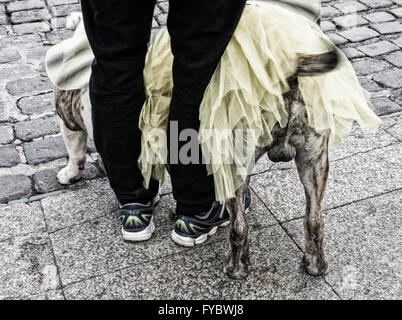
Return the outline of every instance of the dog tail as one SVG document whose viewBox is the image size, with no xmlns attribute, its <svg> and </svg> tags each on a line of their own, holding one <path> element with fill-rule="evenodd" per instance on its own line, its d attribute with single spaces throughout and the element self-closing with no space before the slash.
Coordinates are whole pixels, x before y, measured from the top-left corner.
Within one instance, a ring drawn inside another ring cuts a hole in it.
<svg viewBox="0 0 402 320">
<path fill-rule="evenodd" d="M 334 70 L 338 65 L 340 61 L 339 48 L 338 50 L 336 47 L 323 54 L 308 55 L 302 56 L 298 58 L 298 67 L 296 72 L 296 76 L 313 76 L 322 74 Z"/>
<path fill-rule="evenodd" d="M 69 30 L 75 31 L 79 24 L 82 20 L 82 13 L 80 12 L 73 12 L 67 17 L 66 22 L 66 28 Z"/>
</svg>

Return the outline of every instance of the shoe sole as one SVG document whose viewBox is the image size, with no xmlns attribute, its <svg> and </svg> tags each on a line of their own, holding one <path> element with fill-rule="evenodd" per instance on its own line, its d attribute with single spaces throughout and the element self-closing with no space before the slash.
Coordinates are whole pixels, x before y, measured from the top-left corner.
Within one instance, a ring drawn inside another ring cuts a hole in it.
<svg viewBox="0 0 402 320">
<path fill-rule="evenodd" d="M 175 243 L 185 247 L 194 247 L 194 246 L 202 244 L 206 242 L 208 238 L 208 236 L 212 236 L 217 232 L 218 228 L 222 228 L 228 226 L 230 223 L 230 221 L 227 221 L 223 223 L 214 227 L 207 233 L 203 234 L 196 238 L 185 237 L 177 234 L 174 229 L 171 234 L 172 239 Z M 252 199 L 251 197 L 250 207 L 245 210 L 246 215 L 250 210 L 251 204 L 252 203 Z"/>
<path fill-rule="evenodd" d="M 171 237 L 174 242 L 182 246 L 187 247 L 194 247 L 194 246 L 202 244 L 206 242 L 208 238 L 208 236 L 213 236 L 217 231 L 219 227 L 225 227 L 229 225 L 231 221 L 227 221 L 219 225 L 215 226 L 207 233 L 203 234 L 196 238 L 184 237 L 179 235 L 173 230 L 171 234 Z"/>
<path fill-rule="evenodd" d="M 139 232 L 133 232 L 125 231 L 123 227 L 122 230 L 122 234 L 123 238 L 125 241 L 136 242 L 145 241 L 150 239 L 155 229 L 155 227 L 153 221 L 151 221 L 148 227 L 145 229 Z"/>
</svg>

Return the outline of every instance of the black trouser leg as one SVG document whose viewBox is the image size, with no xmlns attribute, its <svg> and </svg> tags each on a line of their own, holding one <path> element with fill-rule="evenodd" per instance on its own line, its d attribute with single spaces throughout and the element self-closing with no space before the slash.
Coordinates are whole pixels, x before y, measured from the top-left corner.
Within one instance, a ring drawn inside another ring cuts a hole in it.
<svg viewBox="0 0 402 320">
<path fill-rule="evenodd" d="M 87 35 L 95 56 L 90 84 L 90 96 L 93 109 L 92 113 L 95 145 L 103 160 L 110 183 L 121 205 L 132 202 L 147 203 L 157 194 L 159 183 L 152 180 L 148 191 L 143 188 L 143 178 L 139 169 L 137 162 L 141 149 L 141 133 L 138 127 L 139 115 L 145 100 L 143 75 L 143 71 L 152 22 L 155 0 L 81 0 L 85 27 Z"/>
<path fill-rule="evenodd" d="M 170 121 L 178 121 L 179 131 L 186 129 L 199 129 L 199 108 L 206 88 L 235 30 L 245 6 L 246 0 L 170 0 L 170 6 L 168 20 L 168 27 L 171 38 L 172 51 L 175 57 L 173 70 L 174 88 L 170 111 Z M 215 198 L 213 177 L 207 175 L 205 165 L 199 164 L 182 165 L 179 158 L 179 164 L 170 164 L 171 177 L 174 196 L 177 201 L 177 213 L 184 215 L 195 215 L 209 209 Z M 179 142 L 179 148 L 184 145 L 188 141 Z"/>
</svg>

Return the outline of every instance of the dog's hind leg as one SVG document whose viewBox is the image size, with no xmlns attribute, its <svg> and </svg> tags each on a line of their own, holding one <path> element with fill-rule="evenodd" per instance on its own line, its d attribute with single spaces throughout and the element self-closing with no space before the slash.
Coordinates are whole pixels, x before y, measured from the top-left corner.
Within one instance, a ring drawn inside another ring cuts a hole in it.
<svg viewBox="0 0 402 320">
<path fill-rule="evenodd" d="M 324 274 L 327 270 L 328 266 L 325 256 L 323 245 L 324 229 L 324 223 L 321 209 L 321 205 L 328 177 L 329 168 L 328 153 L 328 138 L 317 134 L 311 130 L 307 130 L 304 142 L 297 147 L 297 152 L 295 160 L 300 178 L 305 190 L 306 200 L 306 213 L 304 221 L 305 237 L 305 253 L 303 259 L 303 264 L 308 274 L 316 276 Z"/>
<path fill-rule="evenodd" d="M 248 273 L 249 250 L 248 237 L 248 228 L 245 216 L 245 208 L 244 197 L 248 183 L 245 183 L 236 193 L 236 198 L 227 201 L 226 206 L 230 214 L 230 242 L 231 250 L 227 264 L 224 270 L 231 278 L 240 280 L 246 278 Z"/>
<path fill-rule="evenodd" d="M 57 178 L 60 183 L 66 185 L 78 180 L 82 177 L 86 161 L 87 139 L 87 131 L 85 130 L 73 131 L 67 128 L 63 120 L 60 120 L 61 131 L 69 156 L 69 160 L 67 166 L 61 170 L 57 173 Z"/>
</svg>

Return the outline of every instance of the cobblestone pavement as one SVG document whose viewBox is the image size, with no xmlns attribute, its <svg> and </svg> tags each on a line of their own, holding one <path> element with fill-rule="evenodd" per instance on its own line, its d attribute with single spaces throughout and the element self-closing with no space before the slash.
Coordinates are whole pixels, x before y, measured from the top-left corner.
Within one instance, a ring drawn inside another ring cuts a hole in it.
<svg viewBox="0 0 402 320">
<path fill-rule="evenodd" d="M 25 299 L 156 298 L 344 299 L 402 298 L 402 233 L 401 229 L 402 177 L 402 0 L 323 1 L 322 28 L 344 51 L 351 60 L 364 87 L 372 92 L 375 111 L 384 119 L 384 125 L 376 135 L 368 135 L 357 128 L 340 146 L 331 149 L 331 174 L 324 205 L 326 224 L 326 248 L 331 270 L 327 276 L 314 278 L 306 275 L 300 268 L 303 247 L 302 222 L 304 194 L 293 164 L 272 164 L 267 159 L 258 164 L 252 182 L 254 203 L 248 218 L 251 228 L 252 272 L 246 281 L 232 281 L 223 276 L 222 269 L 227 249 L 227 231 L 220 231 L 214 241 L 195 249 L 185 249 L 173 244 L 169 237 L 173 222 L 168 216 L 168 208 L 173 202 L 169 183 L 162 187 L 163 196 L 155 217 L 157 230 L 152 240 L 141 244 L 124 243 L 121 238 L 114 197 L 99 169 L 94 144 L 90 143 L 84 180 L 67 189 L 57 183 L 55 174 L 67 161 L 67 154 L 61 138 L 52 100 L 52 87 L 45 74 L 43 62 L 46 49 L 72 34 L 65 28 L 66 14 L 81 9 L 78 0 L 0 0 L 0 298 Z M 158 1 L 153 24 L 155 29 L 166 24 L 168 1 Z"/>
</svg>

